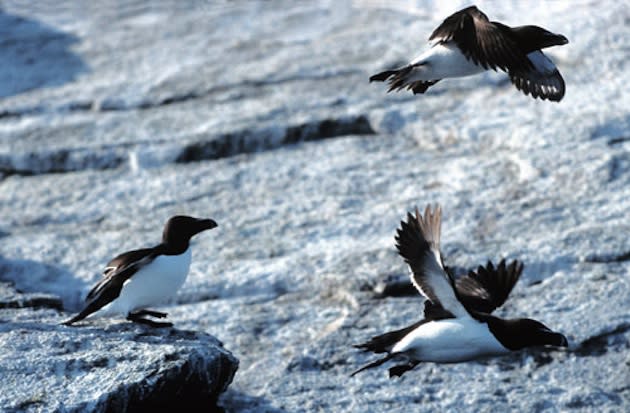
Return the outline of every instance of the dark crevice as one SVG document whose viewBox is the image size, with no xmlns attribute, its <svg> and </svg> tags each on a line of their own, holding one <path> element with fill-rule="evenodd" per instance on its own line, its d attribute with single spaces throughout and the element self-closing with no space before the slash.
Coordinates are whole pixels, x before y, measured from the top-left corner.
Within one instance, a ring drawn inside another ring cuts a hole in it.
<svg viewBox="0 0 630 413">
<path fill-rule="evenodd" d="M 396 298 L 401 297 L 418 296 L 418 291 L 411 282 L 409 275 L 402 273 L 396 274 L 389 274 L 373 286 L 367 286 L 362 288 L 362 290 L 371 290 L 374 294 L 374 298 L 380 299 L 390 297 Z M 456 278 L 468 273 L 469 269 L 457 266 L 446 267 L 454 274 Z"/>
<path fill-rule="evenodd" d="M 620 325 L 611 331 L 594 336 L 582 342 L 575 351 L 576 354 L 580 356 L 599 356 L 605 354 L 608 350 L 608 348 L 617 337 L 619 338 L 619 343 L 622 339 L 626 344 L 627 347 L 630 343 L 621 336 L 628 331 L 630 331 L 630 323 L 625 323 Z"/>
<path fill-rule="evenodd" d="M 47 308 L 61 311 L 63 309 L 63 305 L 61 299 L 51 296 L 31 294 L 27 294 L 22 297 L 4 301 L 0 301 L 0 309 L 8 309 L 31 308 Z"/>
<path fill-rule="evenodd" d="M 618 254 L 594 254 L 588 255 L 585 259 L 586 262 L 593 263 L 610 263 L 621 262 L 630 260 L 630 251 L 629 251 Z"/>
<path fill-rule="evenodd" d="M 6 109 L 0 111 L 0 119 L 7 118 L 18 118 L 23 116 L 30 115 L 38 114 L 43 112 L 43 107 L 39 106 L 19 109 L 15 110 L 10 110 Z"/>
<path fill-rule="evenodd" d="M 161 107 L 205 98 L 214 94 L 225 92 L 231 89 L 242 88 L 256 88 L 293 82 L 325 80 L 329 78 L 361 74 L 358 70 L 348 70 L 340 72 L 316 74 L 309 76 L 292 76 L 276 79 L 248 80 L 234 84 L 229 84 L 217 86 L 201 91 L 189 91 L 162 98 L 154 99 L 148 98 L 140 102 L 128 104 L 121 100 L 115 98 L 107 99 L 99 103 L 91 100 L 81 100 L 65 104 L 56 108 L 43 105 L 38 105 L 13 109 L 6 109 L 0 110 L 0 119 L 7 118 L 17 118 L 25 116 L 59 112 L 85 112 L 90 111 L 99 112 L 108 112 L 142 110 L 147 110 Z"/>
<path fill-rule="evenodd" d="M 270 127 L 259 129 L 249 129 L 212 136 L 206 140 L 194 142 L 182 147 L 181 152 L 175 159 L 175 163 L 185 163 L 223 158 L 245 153 L 250 153 L 278 148 L 284 145 L 348 135 L 371 135 L 375 134 L 366 116 L 361 115 L 332 119 L 317 120 L 298 125 L 282 127 Z M 0 154 L 0 176 L 18 175 L 25 176 L 53 173 L 65 173 L 90 169 L 101 170 L 117 168 L 128 162 L 131 145 L 121 144 L 95 148 L 62 149 L 43 152 L 32 152 L 20 154 Z"/>
<path fill-rule="evenodd" d="M 398 297 L 418 296 L 418 292 L 412 284 L 408 276 L 400 274 L 401 275 L 391 275 L 380 281 L 372 288 L 375 298 Z"/>
<path fill-rule="evenodd" d="M 62 300 L 58 297 L 51 295 L 39 293 L 25 293 L 15 288 L 13 282 L 1 280 L 0 283 L 0 309 L 38 308 L 47 308 L 61 311 L 63 308 Z"/>
<path fill-rule="evenodd" d="M 619 136 L 621 137 L 613 138 L 608 140 L 607 143 L 609 146 L 613 146 L 619 144 L 630 141 L 630 136 Z"/>
<path fill-rule="evenodd" d="M 408 279 L 407 281 L 386 283 L 378 283 L 374 288 L 375 298 L 395 297 L 406 297 L 419 295 L 416 289 Z"/>
<path fill-rule="evenodd" d="M 70 102 L 56 108 L 51 108 L 44 105 L 40 105 L 11 109 L 6 109 L 0 110 L 0 119 L 7 118 L 19 118 L 24 116 L 45 114 L 46 113 L 63 113 L 76 112 L 99 111 L 92 100 L 85 101 L 79 100 L 81 101 Z"/>
<path fill-rule="evenodd" d="M 175 161 L 178 163 L 186 163 L 227 157 L 240 154 L 273 149 L 289 144 L 301 142 L 321 140 L 334 137 L 350 135 L 371 135 L 375 133 L 368 120 L 364 115 L 335 119 L 327 119 L 314 121 L 281 129 L 272 127 L 256 130 L 246 130 L 219 135 L 211 140 L 197 142 L 187 145 Z"/>
<path fill-rule="evenodd" d="M 102 170 L 115 168 L 125 163 L 128 156 L 115 150 L 111 150 L 99 153 L 83 149 L 76 150 L 70 149 L 62 149 L 58 150 L 40 153 L 34 152 L 22 154 L 18 156 L 11 156 L 4 154 L 0 154 L 0 174 L 9 175 L 19 175 L 26 176 L 51 173 L 63 173 L 91 169 Z"/>
</svg>

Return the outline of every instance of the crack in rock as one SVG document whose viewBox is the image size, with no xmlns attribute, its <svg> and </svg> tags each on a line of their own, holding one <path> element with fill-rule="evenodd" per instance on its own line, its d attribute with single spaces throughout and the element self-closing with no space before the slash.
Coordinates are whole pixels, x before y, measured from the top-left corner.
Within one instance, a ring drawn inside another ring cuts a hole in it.
<svg viewBox="0 0 630 413">
<path fill-rule="evenodd" d="M 625 323 L 618 326 L 613 330 L 596 335 L 585 340 L 579 345 L 575 352 L 579 356 L 600 356 L 606 353 L 612 342 L 625 342 L 626 348 L 630 343 L 622 336 L 628 331 L 630 331 L 630 323 Z"/>
<path fill-rule="evenodd" d="M 116 149 L 109 149 L 102 152 L 95 152 L 84 149 L 72 150 L 74 149 L 63 149 L 44 152 L 32 152 L 12 155 L 6 154 L 0 154 L 0 173 L 7 175 L 34 175 L 50 173 L 63 173 L 91 169 L 95 169 L 99 170 L 110 169 L 120 166 L 126 161 L 128 157 L 120 148 Z"/>
<path fill-rule="evenodd" d="M 418 291 L 412 284 L 408 274 L 399 273 L 388 275 L 383 279 L 378 282 L 372 287 L 366 287 L 365 290 L 372 290 L 374 293 L 374 298 L 380 299 L 388 297 L 399 297 L 418 296 Z M 446 267 L 458 278 L 468 273 L 472 269 L 468 269 L 457 266 Z"/>
<path fill-rule="evenodd" d="M 584 261 L 591 263 L 608 263 L 621 262 L 630 260 L 630 250 L 622 253 L 616 254 L 612 253 L 608 254 L 591 254 L 586 257 Z"/>
<path fill-rule="evenodd" d="M 365 115 L 360 116 L 318 120 L 284 128 L 277 128 L 271 127 L 258 130 L 246 130 L 224 134 L 210 140 L 193 143 L 187 146 L 175 161 L 179 163 L 186 163 L 227 157 L 245 153 L 251 153 L 256 151 L 274 149 L 286 145 L 300 142 L 320 140 L 341 136 L 352 135 L 371 135 L 376 134 Z"/>
<path fill-rule="evenodd" d="M 39 308 L 46 308 L 58 310 L 62 310 L 63 304 L 60 298 L 56 296 L 40 293 L 23 293 L 15 289 L 12 282 L 0 281 L 0 309 Z"/>
<path fill-rule="evenodd" d="M 221 93 L 231 89 L 248 88 L 257 88 L 301 81 L 320 81 L 342 76 L 362 75 L 362 72 L 355 70 L 344 70 L 332 73 L 325 72 L 302 76 L 297 75 L 274 79 L 245 80 L 235 84 L 222 85 L 199 91 L 186 91 L 163 97 L 148 97 L 139 101 L 129 102 L 113 97 L 106 98 L 102 100 L 79 100 L 52 107 L 42 104 L 12 109 L 0 109 L 0 119 L 7 118 L 19 118 L 25 116 L 33 116 L 48 113 L 89 112 L 111 112 L 141 110 L 148 110 L 205 98 L 217 93 Z"/>
<path fill-rule="evenodd" d="M 283 127 L 271 127 L 255 130 L 248 129 L 224 134 L 183 146 L 179 155 L 173 157 L 175 163 L 185 163 L 215 159 L 264 150 L 271 150 L 286 145 L 300 142 L 320 140 L 347 135 L 371 135 L 376 134 L 365 115 L 329 119 L 317 120 L 298 125 Z M 52 173 L 65 173 L 90 169 L 101 170 L 117 168 L 129 161 L 130 147 L 126 144 L 103 148 L 87 149 L 65 149 L 17 154 L 0 154 L 0 176 L 19 175 L 25 176 Z M 169 159 L 166 163 L 173 162 Z"/>
<path fill-rule="evenodd" d="M 621 137 L 613 138 L 608 140 L 607 143 L 609 146 L 613 146 L 624 143 L 630 141 L 630 136 L 619 136 Z"/>
<path fill-rule="evenodd" d="M 10 308 L 14 309 L 23 308 L 47 308 L 59 310 L 62 310 L 63 306 L 62 302 L 59 298 L 45 295 L 30 294 L 23 297 L 10 300 L 6 300 L 0 301 L 0 309 L 5 309 Z"/>
</svg>

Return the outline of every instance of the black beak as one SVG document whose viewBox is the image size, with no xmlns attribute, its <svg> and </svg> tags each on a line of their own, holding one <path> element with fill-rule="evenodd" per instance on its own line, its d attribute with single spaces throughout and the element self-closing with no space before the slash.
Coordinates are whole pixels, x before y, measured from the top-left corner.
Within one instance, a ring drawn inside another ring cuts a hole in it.
<svg viewBox="0 0 630 413">
<path fill-rule="evenodd" d="M 550 339 L 548 344 L 558 347 L 568 347 L 568 342 L 567 338 L 563 335 L 559 333 L 554 333 L 550 335 Z"/>
<path fill-rule="evenodd" d="M 546 327 L 542 327 L 544 328 L 539 329 L 539 334 L 541 334 L 542 344 L 547 345 L 558 347 L 568 347 L 568 341 L 566 337 L 562 334 L 551 330 Z"/>
<path fill-rule="evenodd" d="M 212 229 L 218 226 L 218 225 L 214 220 L 210 219 L 200 219 L 199 222 L 202 229 L 200 230 L 205 230 Z"/>
<path fill-rule="evenodd" d="M 569 41 L 564 35 L 552 33 L 553 32 L 547 32 L 545 36 L 547 39 L 548 44 L 547 47 L 554 46 L 559 46 L 564 45 L 569 43 Z"/>
<path fill-rule="evenodd" d="M 199 219 L 197 218 L 193 225 L 191 229 L 192 232 L 191 236 L 193 236 L 207 230 L 213 229 L 219 225 L 213 220 L 211 219 Z"/>
<path fill-rule="evenodd" d="M 568 342 L 567 338 L 563 335 L 562 334 L 558 334 L 559 336 L 559 342 L 558 346 L 561 347 L 568 347 Z"/>
</svg>

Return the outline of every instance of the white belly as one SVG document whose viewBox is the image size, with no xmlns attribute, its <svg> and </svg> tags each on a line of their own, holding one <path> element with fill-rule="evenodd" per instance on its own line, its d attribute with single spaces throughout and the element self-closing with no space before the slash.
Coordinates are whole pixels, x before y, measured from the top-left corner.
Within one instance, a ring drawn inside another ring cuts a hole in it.
<svg viewBox="0 0 630 413">
<path fill-rule="evenodd" d="M 125 315 L 133 311 L 164 303 L 173 297 L 186 280 L 191 261 L 191 248 L 189 247 L 182 255 L 165 255 L 159 256 L 149 264 L 140 270 L 124 283 L 119 297 L 102 309 L 103 313 L 120 313 Z"/>
<path fill-rule="evenodd" d="M 449 319 L 429 322 L 415 329 L 394 346 L 391 352 L 404 352 L 416 360 L 445 363 L 466 361 L 484 356 L 503 354 L 510 352 L 499 343 L 489 330 L 487 324 L 468 318 Z"/>
<path fill-rule="evenodd" d="M 464 77 L 480 73 L 486 70 L 481 66 L 475 64 L 464 56 L 455 45 L 447 44 L 438 44 L 433 47 L 411 61 L 412 65 L 420 65 L 412 71 L 408 78 L 410 82 L 422 80 L 423 81 L 429 81 L 452 77 Z"/>
</svg>

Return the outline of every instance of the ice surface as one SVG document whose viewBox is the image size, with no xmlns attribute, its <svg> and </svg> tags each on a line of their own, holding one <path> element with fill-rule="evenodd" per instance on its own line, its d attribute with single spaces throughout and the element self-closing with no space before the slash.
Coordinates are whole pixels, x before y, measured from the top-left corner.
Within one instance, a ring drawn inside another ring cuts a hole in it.
<svg viewBox="0 0 630 413">
<path fill-rule="evenodd" d="M 518 92 L 503 73 L 489 72 L 478 76 L 440 82 L 422 96 L 386 92 L 386 85 L 368 83 L 369 75 L 404 62 L 420 52 L 432 30 L 449 14 L 470 2 L 404 1 L 207 3 L 195 2 L 99 2 L 86 8 L 83 2 L 66 2 L 58 7 L 42 2 L 3 2 L 4 33 L 16 40 L 23 34 L 15 16 L 24 18 L 33 33 L 57 46 L 49 65 L 67 65 L 67 73 L 51 75 L 29 68 L 12 84 L 16 61 L 0 69 L 0 275 L 28 293 L 60 295 L 67 311 L 75 311 L 108 260 L 122 251 L 156 244 L 168 216 L 181 213 L 214 218 L 220 227 L 194 239 L 191 274 L 168 313 L 178 327 L 215 334 L 240 361 L 239 373 L 220 403 L 229 411 L 625 411 L 630 408 L 630 237 L 630 111 L 627 6 L 617 2 L 566 2 L 480 1 L 476 5 L 492 19 L 512 25 L 535 24 L 566 36 L 571 43 L 545 51 L 560 69 L 568 88 L 561 103 L 540 102 Z M 422 312 L 419 296 L 375 298 L 373 287 L 386 278 L 403 279 L 407 270 L 394 250 L 394 231 L 408 209 L 437 201 L 444 207 L 443 248 L 448 264 L 464 269 L 504 257 L 524 260 L 525 272 L 500 314 L 507 317 L 533 317 L 568 336 L 571 348 L 561 352 L 527 351 L 500 358 L 454 365 L 422 364 L 401 379 L 388 380 L 384 369 L 349 378 L 348 374 L 368 359 L 350 346 L 372 335 L 413 322 Z M 115 319 L 85 329 L 122 329 Z M 36 52 L 44 40 L 30 42 L 25 56 Z M 2 318 L 18 323 L 20 309 Z M 0 55 L 7 60 L 16 45 Z M 63 319 L 55 313 L 46 320 Z"/>
</svg>

